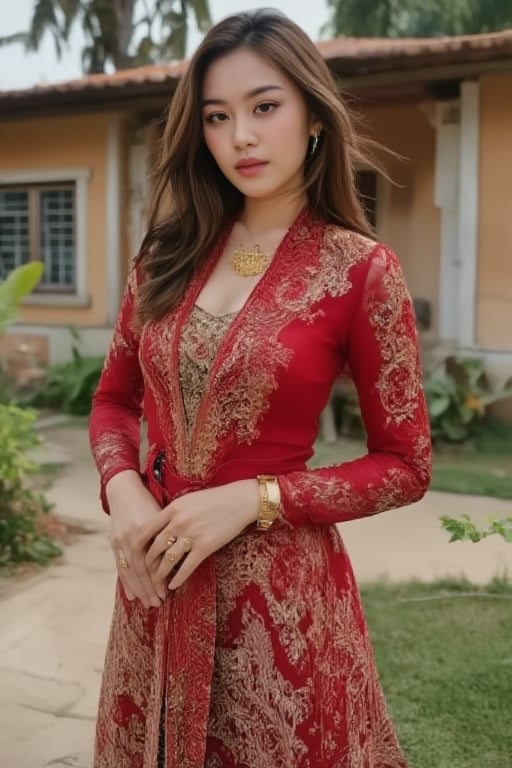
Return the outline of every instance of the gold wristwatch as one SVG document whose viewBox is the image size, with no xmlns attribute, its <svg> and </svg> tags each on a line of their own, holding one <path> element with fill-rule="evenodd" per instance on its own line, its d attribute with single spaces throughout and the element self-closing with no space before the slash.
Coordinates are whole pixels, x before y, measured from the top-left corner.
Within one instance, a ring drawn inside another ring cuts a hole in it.
<svg viewBox="0 0 512 768">
<path fill-rule="evenodd" d="M 281 503 L 281 497 L 279 485 L 276 476 L 268 475 L 261 475 L 256 477 L 259 483 L 260 499 L 260 504 L 259 515 L 257 525 L 257 530 L 267 530 L 272 526 L 279 514 Z"/>
</svg>

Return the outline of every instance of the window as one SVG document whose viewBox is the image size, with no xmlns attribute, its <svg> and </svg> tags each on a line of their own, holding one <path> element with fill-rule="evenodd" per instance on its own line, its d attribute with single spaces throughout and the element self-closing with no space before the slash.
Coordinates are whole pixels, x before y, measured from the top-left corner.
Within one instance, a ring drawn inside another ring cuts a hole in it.
<svg viewBox="0 0 512 768">
<path fill-rule="evenodd" d="M 72 183 L 61 183 L 0 186 L 0 278 L 5 277 L 13 268 L 32 260 L 41 260 L 45 266 L 42 280 L 35 291 L 39 292 L 66 293 L 76 293 L 77 286 L 76 231 L 76 184 Z"/>
</svg>

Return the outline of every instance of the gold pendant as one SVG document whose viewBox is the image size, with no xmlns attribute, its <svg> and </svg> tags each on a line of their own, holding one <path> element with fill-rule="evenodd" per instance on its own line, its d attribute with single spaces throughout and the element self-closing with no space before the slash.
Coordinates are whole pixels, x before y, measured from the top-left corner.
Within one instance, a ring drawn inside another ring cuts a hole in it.
<svg viewBox="0 0 512 768">
<path fill-rule="evenodd" d="M 253 277 L 263 272 L 268 266 L 270 262 L 270 256 L 260 250 L 260 246 L 256 244 L 253 250 L 249 251 L 244 249 L 241 244 L 234 253 L 231 262 L 231 267 L 235 273 L 242 277 Z"/>
</svg>

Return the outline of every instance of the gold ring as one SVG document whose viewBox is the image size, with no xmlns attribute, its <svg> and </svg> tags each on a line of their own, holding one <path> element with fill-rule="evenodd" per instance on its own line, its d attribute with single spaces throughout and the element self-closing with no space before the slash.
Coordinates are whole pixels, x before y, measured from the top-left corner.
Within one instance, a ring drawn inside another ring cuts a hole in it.
<svg viewBox="0 0 512 768">
<path fill-rule="evenodd" d="M 177 542 L 177 537 L 173 536 L 172 536 L 167 540 L 166 545 L 167 549 Z"/>
<path fill-rule="evenodd" d="M 189 537 L 183 537 L 182 542 L 183 540 L 183 549 L 185 553 L 187 553 L 191 551 L 192 547 L 192 539 Z"/>
<path fill-rule="evenodd" d="M 129 564 L 127 559 L 125 555 L 122 550 L 119 550 L 118 557 L 119 564 L 122 568 L 127 569 L 129 568 Z"/>
<path fill-rule="evenodd" d="M 171 549 L 167 549 L 165 553 L 164 557 L 168 562 L 173 563 L 179 559 L 179 555 L 174 551 Z"/>
</svg>

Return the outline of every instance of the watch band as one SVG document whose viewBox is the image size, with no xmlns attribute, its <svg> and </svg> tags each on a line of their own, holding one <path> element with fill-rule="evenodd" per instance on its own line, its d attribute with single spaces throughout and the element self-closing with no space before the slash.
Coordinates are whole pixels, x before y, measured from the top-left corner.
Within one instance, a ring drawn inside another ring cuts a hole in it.
<svg viewBox="0 0 512 768">
<path fill-rule="evenodd" d="M 279 514 L 281 502 L 280 490 L 276 475 L 259 475 L 257 478 L 259 484 L 260 498 L 260 506 L 259 515 L 257 523 L 257 529 L 262 530 L 267 530 L 272 526 Z"/>
</svg>

